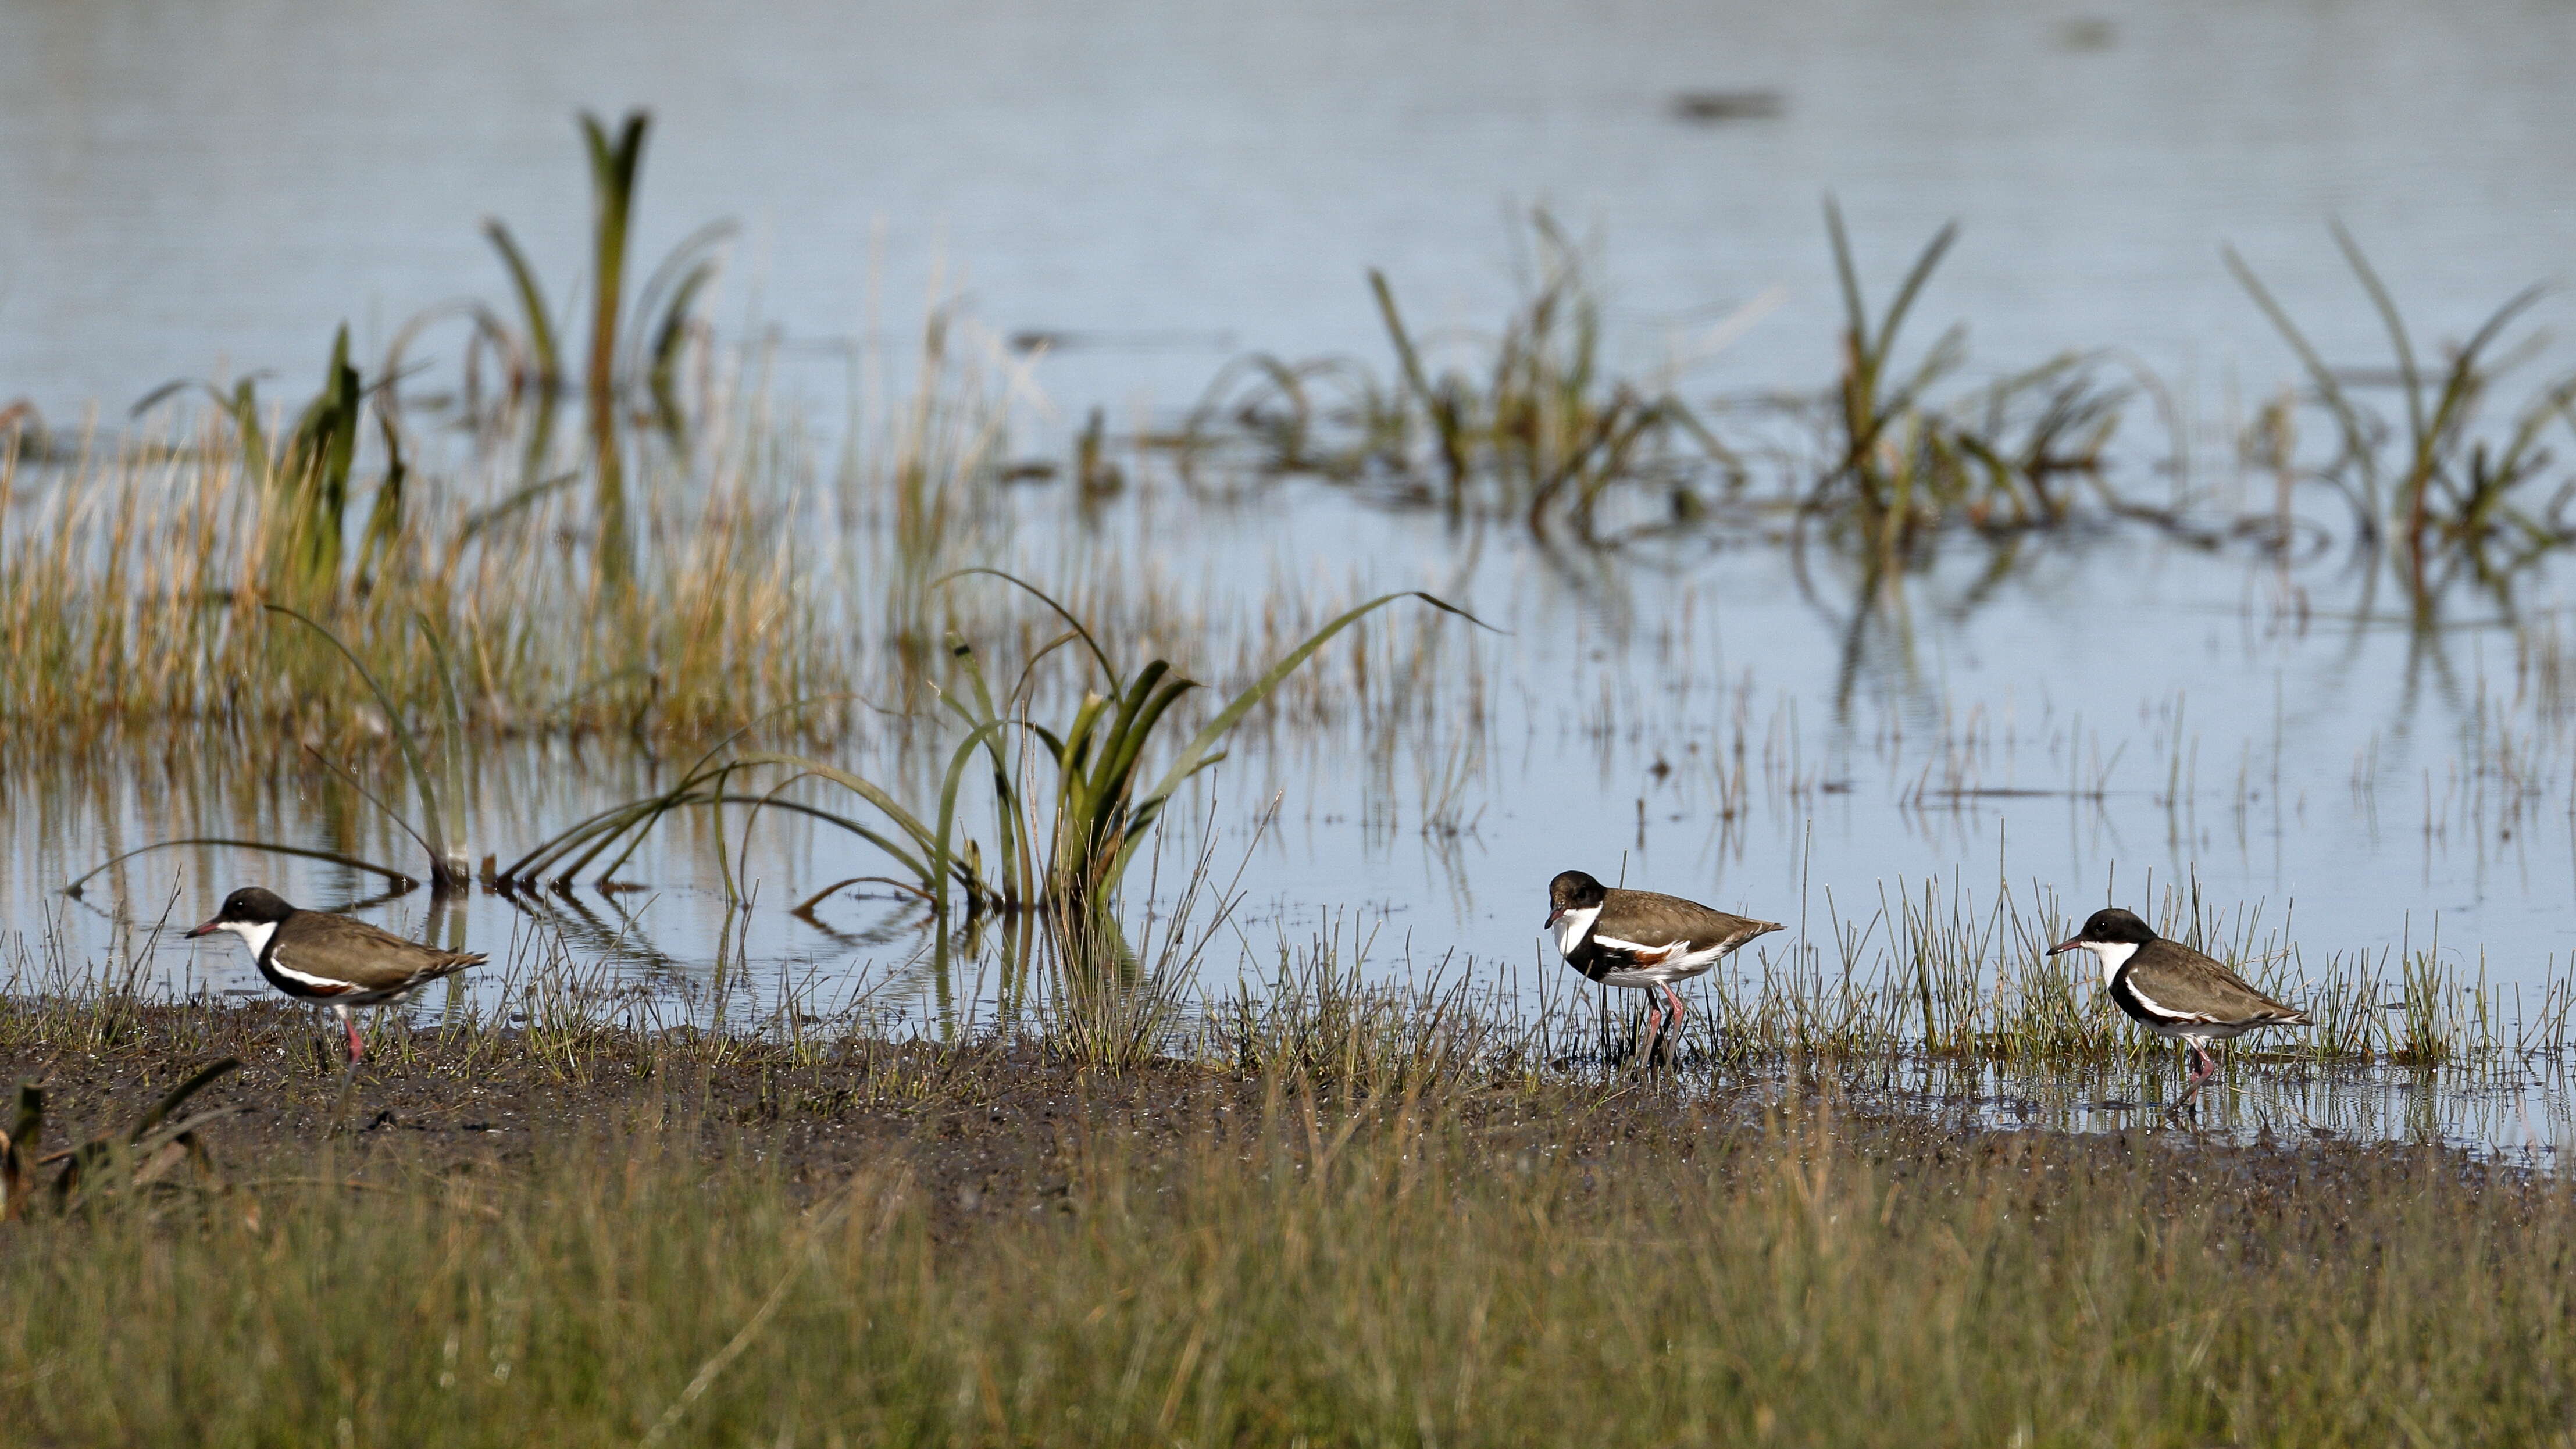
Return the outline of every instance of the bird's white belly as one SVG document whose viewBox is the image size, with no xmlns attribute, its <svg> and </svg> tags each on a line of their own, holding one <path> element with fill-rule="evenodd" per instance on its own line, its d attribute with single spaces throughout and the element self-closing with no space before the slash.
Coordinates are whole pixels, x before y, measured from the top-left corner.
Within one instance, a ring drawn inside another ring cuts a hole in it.
<svg viewBox="0 0 2576 1449">
<path fill-rule="evenodd" d="M 2139 1023 L 2161 1038 L 2187 1040 L 2204 1046 L 2213 1041 L 2232 1039 L 2264 1023 L 2220 1023 L 2201 1020 L 2169 1022 L 2148 1021 Z"/>
<path fill-rule="evenodd" d="M 1727 954 L 1726 948 L 1718 946 L 1703 948 L 1651 964 L 1609 969 L 1598 979 L 1611 986 L 1638 988 L 1649 988 L 1694 978 L 1705 973 Z M 1651 949 L 1597 937 L 1602 945 L 1624 950 Z"/>
</svg>

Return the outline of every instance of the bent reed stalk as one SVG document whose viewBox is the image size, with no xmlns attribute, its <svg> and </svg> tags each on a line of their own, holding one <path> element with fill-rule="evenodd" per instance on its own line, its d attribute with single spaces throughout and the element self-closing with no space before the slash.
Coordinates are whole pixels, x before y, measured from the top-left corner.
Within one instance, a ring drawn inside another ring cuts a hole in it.
<svg viewBox="0 0 2576 1449">
<path fill-rule="evenodd" d="M 934 798 L 908 807 L 890 787 L 826 760 L 746 747 L 709 752 L 670 790 L 610 808 L 539 845 L 499 877 L 504 884 L 532 883 L 550 871 L 565 881 L 622 840 L 626 852 L 675 809 L 731 803 L 725 784 L 736 772 L 792 772 L 753 806 L 755 814 L 798 780 L 812 778 L 841 788 L 885 823 L 877 830 L 833 812 L 795 805 L 808 817 L 844 829 L 886 855 L 943 924 L 958 896 L 969 916 L 987 909 L 1045 908 L 1063 919 L 1068 943 L 1096 944 L 1115 934 L 1106 917 L 1128 872 L 1177 790 L 1224 758 L 1219 745 L 1325 645 L 1383 607 L 1409 599 L 1478 624 L 1473 615 L 1419 590 L 1384 594 L 1343 611 L 1281 654 L 1177 746 L 1158 777 L 1148 769 L 1147 753 L 1182 697 L 1200 686 L 1160 657 L 1121 671 L 1099 633 L 1044 590 L 1001 569 L 975 568 L 935 581 L 934 589 L 981 574 L 1010 585 L 1041 602 L 1064 629 L 1034 650 L 1008 688 L 997 696 L 977 649 L 957 632 L 948 637 L 954 673 L 933 687 L 966 732 L 947 755 Z M 1087 661 L 1082 695 L 1069 718 L 1042 724 L 1031 707 L 1039 666 L 1059 650 Z M 992 850 L 962 832 L 968 785 L 981 778 L 993 817 Z"/>
</svg>

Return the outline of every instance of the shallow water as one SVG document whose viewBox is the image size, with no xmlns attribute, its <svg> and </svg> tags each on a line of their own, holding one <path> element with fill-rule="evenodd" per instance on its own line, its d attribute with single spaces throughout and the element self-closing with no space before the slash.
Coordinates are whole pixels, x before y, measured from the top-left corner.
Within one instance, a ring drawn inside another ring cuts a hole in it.
<svg viewBox="0 0 2576 1449">
<path fill-rule="evenodd" d="M 1070 9 L 1012 0 L 933 8 L 795 2 L 761 8 L 477 0 L 376 8 L 281 0 L 259 6 L 16 6 L 0 20 L 0 398 L 26 394 L 60 424 L 95 402 L 112 414 L 168 377 L 275 368 L 302 387 L 347 319 L 369 354 L 423 307 L 506 288 L 479 224 L 507 218 L 564 304 L 589 220 L 574 112 L 653 107 L 637 254 L 646 260 L 716 216 L 748 228 L 720 317 L 770 323 L 813 364 L 817 395 L 841 397 L 833 349 L 911 312 L 937 271 L 998 331 L 1058 334 L 1038 381 L 1070 412 L 1183 406 L 1234 348 L 1300 355 L 1377 347 L 1364 269 L 1384 267 L 1423 329 L 1488 325 L 1514 291 L 1515 207 L 1542 202 L 1602 238 L 1615 319 L 1640 358 L 1658 358 L 1776 286 L 1780 303 L 1708 375 L 1714 384 L 1773 386 L 1827 375 L 1838 306 L 1817 200 L 1838 193 L 1880 289 L 1945 218 L 1966 234 L 1923 305 L 1926 320 L 1970 319 L 1984 366 L 2024 367 L 2061 348 L 2120 348 L 2211 395 L 2266 396 L 2294 366 L 2219 264 L 2220 243 L 2237 244 L 2330 353 L 2380 350 L 2376 324 L 2325 234 L 2330 218 L 2350 224 L 2427 334 L 2459 336 L 2518 287 L 2561 274 L 2576 234 L 2576 97 L 2576 12 L 2540 2 L 2431 10 L 2394 1 L 1904 5 L 1618 2 L 1581 8 L 1440 3 L 1175 6 L 1135 0 Z M 1698 92 L 1775 94 L 1778 114 L 1693 124 L 1675 98 Z"/>
<path fill-rule="evenodd" d="M 2520 626 L 2466 600 L 2449 626 L 2423 634 L 2359 609 L 2368 573 L 2328 559 L 2292 571 L 2127 530 L 2054 538 L 1971 606 L 1960 595 L 1982 552 L 1969 540 L 1894 603 L 1865 610 L 1819 559 L 1802 589 L 1785 548 L 1731 548 L 1608 579 L 1575 580 L 1518 536 L 1498 532 L 1469 561 L 1435 524 L 1307 486 L 1239 507 L 1162 501 L 1157 529 L 1206 541 L 1217 564 L 1175 583 L 1212 622 L 1241 617 L 1328 545 L 1348 582 L 1306 585 L 1325 601 L 1428 582 L 1507 633 L 1448 623 L 1425 631 L 1448 649 L 1405 721 L 1272 719 L 1176 808 L 1150 906 L 1165 910 L 1198 859 L 1242 895 L 1232 924 L 1256 956 L 1340 919 L 1376 930 L 1381 956 L 1547 965 L 1536 928 L 1549 875 L 1572 866 L 1786 923 L 1741 964 L 1840 961 L 1846 934 L 1863 969 L 1886 960 L 1892 909 L 1910 897 L 1937 923 L 1985 910 L 2003 886 L 2021 914 L 2052 925 L 2109 900 L 2155 911 L 2176 884 L 2194 887 L 2220 934 L 2299 953 L 2257 963 L 2287 989 L 2346 964 L 2434 949 L 2442 967 L 2538 1005 L 2576 947 L 2576 827 L 2569 712 L 2539 662 L 2556 658 L 2548 575 L 2530 581 Z M 317 903 L 364 897 L 374 886 L 341 869 L 201 849 L 142 857 L 68 905 L 50 893 L 91 865 L 156 838 L 250 834 L 406 864 L 418 853 L 344 785 L 295 761 L 272 778 L 223 744 L 10 779 L 0 890 L 19 923 L 55 916 L 78 950 L 104 951 L 115 919 L 199 912 L 229 883 L 261 878 Z M 921 950 L 901 901 L 843 898 L 801 922 L 783 907 L 886 862 L 834 832 L 774 813 L 749 834 L 737 808 L 722 828 L 760 907 L 731 935 L 705 812 L 664 827 L 618 876 L 644 889 L 584 896 L 572 939 L 648 973 L 705 973 L 726 940 L 755 977 L 838 979 L 887 968 Z M 504 859 L 608 804 L 642 794 L 680 765 L 613 740 L 484 747 L 468 848 Z M 929 731 L 859 729 L 831 758 L 873 778 L 917 778 Z M 510 909 L 479 895 L 443 928 L 479 945 L 509 931 Z M 247 974 L 225 941 L 190 955 L 196 972 Z M 416 897 L 384 907 L 391 920 L 418 920 Z M 1238 567 L 1268 553 L 1280 573 Z"/>
<path fill-rule="evenodd" d="M 1170 416 L 1240 349 L 1377 354 L 1363 269 L 1387 268 L 1422 331 L 1490 323 L 1515 293 L 1513 203 L 1541 202 L 1603 237 L 1602 276 L 1627 364 L 1650 365 L 1757 301 L 1760 320 L 1688 376 L 1692 389 L 1811 386 L 1830 375 L 1835 297 L 1815 201 L 1837 192 L 1878 289 L 1943 218 L 1967 228 L 1919 314 L 1926 328 L 1964 317 L 1990 371 L 2073 347 L 2122 347 L 2175 388 L 2198 457 L 2292 376 L 2292 362 L 2216 259 L 2234 241 L 2336 358 L 2382 355 L 2324 223 L 2348 221 L 2429 338 L 2458 336 L 2518 286 L 2558 269 L 2576 230 L 2572 14 L 2551 6 L 2436 14 L 2402 6 L 1611 6 L 1583 17 L 1421 5 L 1240 11 L 772 8 L 759 23 L 672 7 L 645 21 L 573 4 L 337 9 L 284 2 L 251 17 L 180 6 L 14 10 L 1 23 L 0 222 L 0 404 L 23 393 L 58 423 L 184 374 L 276 367 L 298 389 L 343 317 L 374 347 L 425 305 L 501 289 L 478 222 L 509 217 L 563 299 L 586 216 L 570 111 L 653 105 L 640 258 L 716 214 L 749 224 L 720 313 L 733 337 L 773 329 L 797 387 L 831 416 L 852 345 L 896 333 L 939 269 L 999 333 L 1047 333 L 1029 447 L 1096 403 L 1131 421 Z M 2343 963 L 2424 950 L 2534 1019 L 2576 953 L 2576 795 L 2559 663 L 2564 569 L 2522 579 L 2514 613 L 2462 589 L 2424 624 L 2375 570 L 2323 549 L 2288 564 L 2127 528 L 2051 537 L 1993 582 L 1972 540 L 1878 599 L 1832 558 L 1696 541 L 1570 564 L 1509 529 L 1474 538 L 1307 483 L 1215 505 L 1145 486 L 1083 523 L 1098 548 L 1129 553 L 1222 636 L 1284 586 L 1318 602 L 1430 587 L 1508 632 L 1450 626 L 1420 714 L 1266 725 L 1177 809 L 1151 910 L 1201 856 L 1242 891 L 1208 984 L 1333 925 L 1375 936 L 1375 969 L 1558 972 L 1536 935 L 1546 878 L 1570 866 L 1788 923 L 1729 965 L 1736 986 L 1857 953 L 1885 969 L 1888 902 L 1931 887 L 2063 916 L 2112 900 L 2151 909 L 2176 884 L 2285 952 L 2257 963 L 2289 995 Z M 149 857 L 70 903 L 58 887 L 117 851 L 182 834 L 256 834 L 406 863 L 412 851 L 344 787 L 305 765 L 241 767 L 252 740 L 59 771 L 0 770 L 0 902 L 33 956 L 112 961 L 131 937 L 147 978 L 223 991 L 257 984 L 238 951 L 137 935 L 256 878 L 316 905 L 366 897 L 361 878 L 206 849 Z M 742 846 L 756 910 L 724 911 L 711 821 L 681 821 L 620 872 L 644 890 L 548 899 L 538 920 L 480 894 L 429 922 L 420 896 L 371 907 L 380 919 L 500 954 L 553 940 L 696 1013 L 723 961 L 740 989 L 875 990 L 918 1021 L 973 1012 L 987 983 L 936 984 L 903 901 L 838 899 L 802 921 L 782 907 L 883 863 L 808 823 L 771 817 Z M 483 751 L 468 837 L 505 858 L 671 769 L 621 747 L 516 742 Z M 2438 1131 L 2494 1145 L 2555 1142 L 2564 1092 L 2439 1095 Z M 2362 1134 L 2410 1132 L 2416 1087 L 2385 1073 L 2341 1089 Z M 839 748 L 863 774 L 917 772 L 927 737 L 880 727 Z M 1690 91 L 1777 92 L 1778 114 L 1695 124 L 1673 108 Z M 1026 535 L 1070 530 L 1070 506 L 1035 489 L 1013 494 Z M 2215 513 L 2263 506 L 2221 475 Z"/>
</svg>

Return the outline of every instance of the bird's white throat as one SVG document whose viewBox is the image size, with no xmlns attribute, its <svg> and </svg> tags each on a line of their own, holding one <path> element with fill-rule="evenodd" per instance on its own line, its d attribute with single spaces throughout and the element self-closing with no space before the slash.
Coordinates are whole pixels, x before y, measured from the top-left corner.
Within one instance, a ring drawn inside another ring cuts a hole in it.
<svg viewBox="0 0 2576 1449">
<path fill-rule="evenodd" d="M 2138 949 L 2137 943 L 2128 942 L 2083 942 L 2082 948 L 2096 955 L 2101 964 L 2103 984 L 2107 987 L 2112 983 L 2120 969 Z"/>
<path fill-rule="evenodd" d="M 1596 907 L 1567 910 L 1559 920 L 1559 941 L 1561 954 L 1571 955 L 1590 931 L 1602 908 Z"/>
<path fill-rule="evenodd" d="M 225 922 L 218 928 L 238 935 L 244 939 L 255 959 L 264 953 L 277 928 L 277 922 Z"/>
</svg>

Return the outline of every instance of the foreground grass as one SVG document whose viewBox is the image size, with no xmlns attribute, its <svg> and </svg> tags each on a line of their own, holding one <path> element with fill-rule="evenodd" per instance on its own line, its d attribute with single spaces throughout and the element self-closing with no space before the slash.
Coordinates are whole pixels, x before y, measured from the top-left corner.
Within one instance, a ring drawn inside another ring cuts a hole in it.
<svg viewBox="0 0 2576 1449">
<path fill-rule="evenodd" d="M 834 1053 L 595 1038 L 572 1060 L 529 1044 L 402 1038 L 343 1100 L 291 1015 L 220 1010 L 142 1020 L 118 1041 L 68 1047 L 16 1033 L 5 1069 L 51 1074 L 63 1113 L 106 1121 L 193 1065 L 186 1046 L 224 1045 L 248 1063 L 204 1097 L 252 1110 L 209 1131 L 222 1184 L 118 1199 L 0 1229 L 0 1419 L 19 1443 L 529 1443 L 790 1443 L 1776 1442 L 1830 1444 L 2564 1443 L 2576 1404 L 2568 1249 L 2576 1208 L 2564 1186 L 2421 1148 L 2223 1148 L 2178 1133 L 2082 1138 L 1857 1118 L 1834 1104 L 1555 1079 L 1356 1097 L 1302 1072 L 1265 1077 L 1169 1067 L 1105 1078 L 1023 1046 L 843 1048 Z"/>
</svg>

